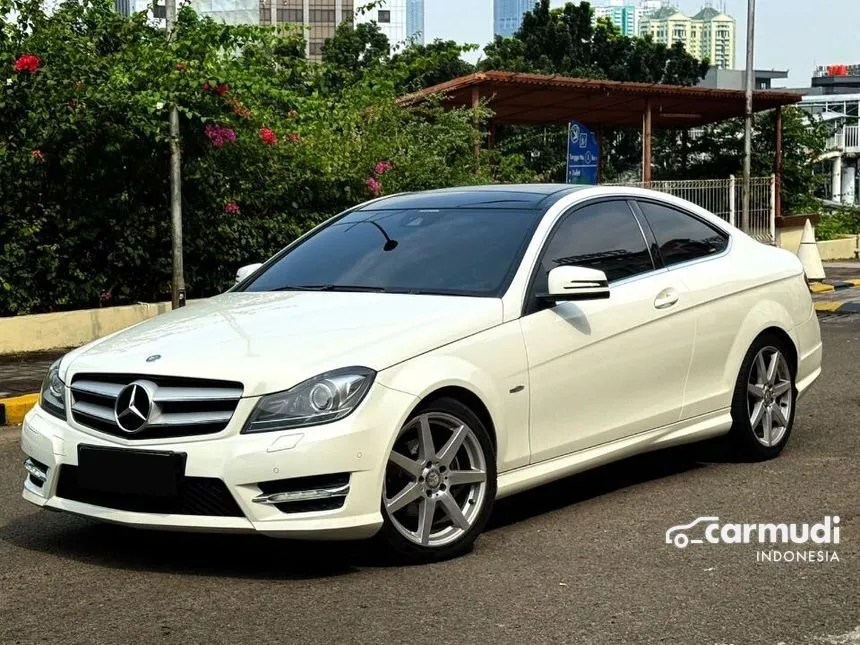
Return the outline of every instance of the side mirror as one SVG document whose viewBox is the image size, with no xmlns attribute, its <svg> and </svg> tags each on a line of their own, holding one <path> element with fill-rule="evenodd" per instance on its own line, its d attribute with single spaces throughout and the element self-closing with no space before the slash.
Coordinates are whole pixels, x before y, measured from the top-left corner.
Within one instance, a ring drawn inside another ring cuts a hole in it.
<svg viewBox="0 0 860 645">
<path fill-rule="evenodd" d="M 610 295 L 608 280 L 604 272 L 596 269 L 576 266 L 559 266 L 549 271 L 548 278 L 548 293 L 540 297 L 544 299 L 556 301 L 569 301 L 603 299 L 608 299 Z"/>
<path fill-rule="evenodd" d="M 242 281 L 256 271 L 262 266 L 262 263 L 254 263 L 256 264 L 247 265 L 242 267 L 238 269 L 235 278 L 236 285 L 237 284 Z"/>
</svg>

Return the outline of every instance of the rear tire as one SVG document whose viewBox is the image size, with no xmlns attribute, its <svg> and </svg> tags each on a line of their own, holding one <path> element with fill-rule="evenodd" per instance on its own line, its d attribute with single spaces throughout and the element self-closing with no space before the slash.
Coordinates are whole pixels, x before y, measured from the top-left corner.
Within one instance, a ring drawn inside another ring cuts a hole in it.
<svg viewBox="0 0 860 645">
<path fill-rule="evenodd" d="M 778 456 L 789 440 L 795 415 L 797 393 L 795 381 L 795 370 L 784 340 L 773 334 L 763 334 L 756 339 L 750 348 L 742 364 L 735 387 L 731 410 L 733 425 L 729 436 L 735 450 L 740 457 L 750 461 L 764 461 Z"/>
<path fill-rule="evenodd" d="M 384 523 L 378 537 L 403 558 L 411 562 L 431 562 L 453 558 L 468 553 L 489 519 L 496 494 L 496 455 L 489 433 L 477 415 L 457 399 L 446 397 L 426 402 L 414 411 L 399 432 L 386 466 L 381 504 Z"/>
</svg>

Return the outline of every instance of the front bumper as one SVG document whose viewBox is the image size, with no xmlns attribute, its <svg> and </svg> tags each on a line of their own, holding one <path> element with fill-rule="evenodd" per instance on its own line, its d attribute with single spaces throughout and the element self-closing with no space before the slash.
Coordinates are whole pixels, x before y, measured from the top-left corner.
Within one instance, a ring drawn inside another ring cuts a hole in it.
<svg viewBox="0 0 860 645">
<path fill-rule="evenodd" d="M 396 433 L 416 403 L 415 396 L 389 389 L 376 382 L 358 410 L 339 422 L 289 431 L 241 435 L 240 430 L 256 400 L 243 400 L 226 429 L 217 435 L 164 440 L 132 441 L 106 435 L 54 417 L 35 406 L 25 418 L 22 429 L 22 448 L 28 457 L 48 468 L 41 487 L 28 475 L 24 482 L 23 498 L 39 506 L 94 518 L 104 521 L 151 528 L 211 532 L 256 532 L 279 537 L 318 539 L 358 539 L 374 535 L 382 525 L 380 503 L 385 464 Z M 57 493 L 61 466 L 77 466 L 79 444 L 186 453 L 185 475 L 190 478 L 214 478 L 222 481 L 240 509 L 241 516 L 220 516 L 141 512 L 106 507 L 60 497 Z M 261 496 L 260 482 L 329 475 L 349 472 L 349 491 L 339 509 L 287 513 L 273 505 L 253 501 Z"/>
</svg>

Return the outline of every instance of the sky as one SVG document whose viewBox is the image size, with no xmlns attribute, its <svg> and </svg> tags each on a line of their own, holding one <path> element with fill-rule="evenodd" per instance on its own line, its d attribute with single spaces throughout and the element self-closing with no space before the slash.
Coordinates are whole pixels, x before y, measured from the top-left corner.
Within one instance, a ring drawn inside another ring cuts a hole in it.
<svg viewBox="0 0 860 645">
<path fill-rule="evenodd" d="M 755 68 L 760 69 L 775 69 L 788 70 L 790 74 L 788 81 L 776 81 L 774 86 L 801 87 L 808 86 L 815 66 L 833 64 L 860 64 L 860 0 L 756 0 Z M 436 38 L 451 39 L 461 43 L 475 43 L 482 46 L 492 40 L 492 0 L 425 0 L 425 22 L 426 42 Z M 736 56 L 736 67 L 745 68 L 745 57 L 747 0 L 725 0 L 727 13 L 737 20 L 738 42 Z M 679 8 L 690 16 L 704 5 L 704 0 L 678 0 Z M 562 0 L 552 0 L 553 6 L 562 6 Z M 718 6 L 720 0 L 715 0 L 714 6 Z M 592 4 L 603 4 L 598 0 Z"/>
</svg>

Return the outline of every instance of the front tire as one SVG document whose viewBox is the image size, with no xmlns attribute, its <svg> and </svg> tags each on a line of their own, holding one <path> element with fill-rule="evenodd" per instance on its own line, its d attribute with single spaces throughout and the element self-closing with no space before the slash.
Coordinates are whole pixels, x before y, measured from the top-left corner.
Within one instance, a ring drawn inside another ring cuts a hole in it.
<svg viewBox="0 0 860 645">
<path fill-rule="evenodd" d="M 759 337 L 748 351 L 741 368 L 736 385 L 732 405 L 733 424 L 730 436 L 739 455 L 754 462 L 771 459 L 779 455 L 789 440 L 794 420 L 797 394 L 794 369 L 783 340 L 773 335 L 768 334 Z"/>
<path fill-rule="evenodd" d="M 486 427 L 472 410 L 456 399 L 446 397 L 430 401 L 417 408 L 402 427 L 395 442 L 386 466 L 381 503 L 384 522 L 379 537 L 402 556 L 413 562 L 437 561 L 459 556 L 469 551 L 489 518 L 496 495 L 496 459 L 494 447 Z"/>
</svg>

